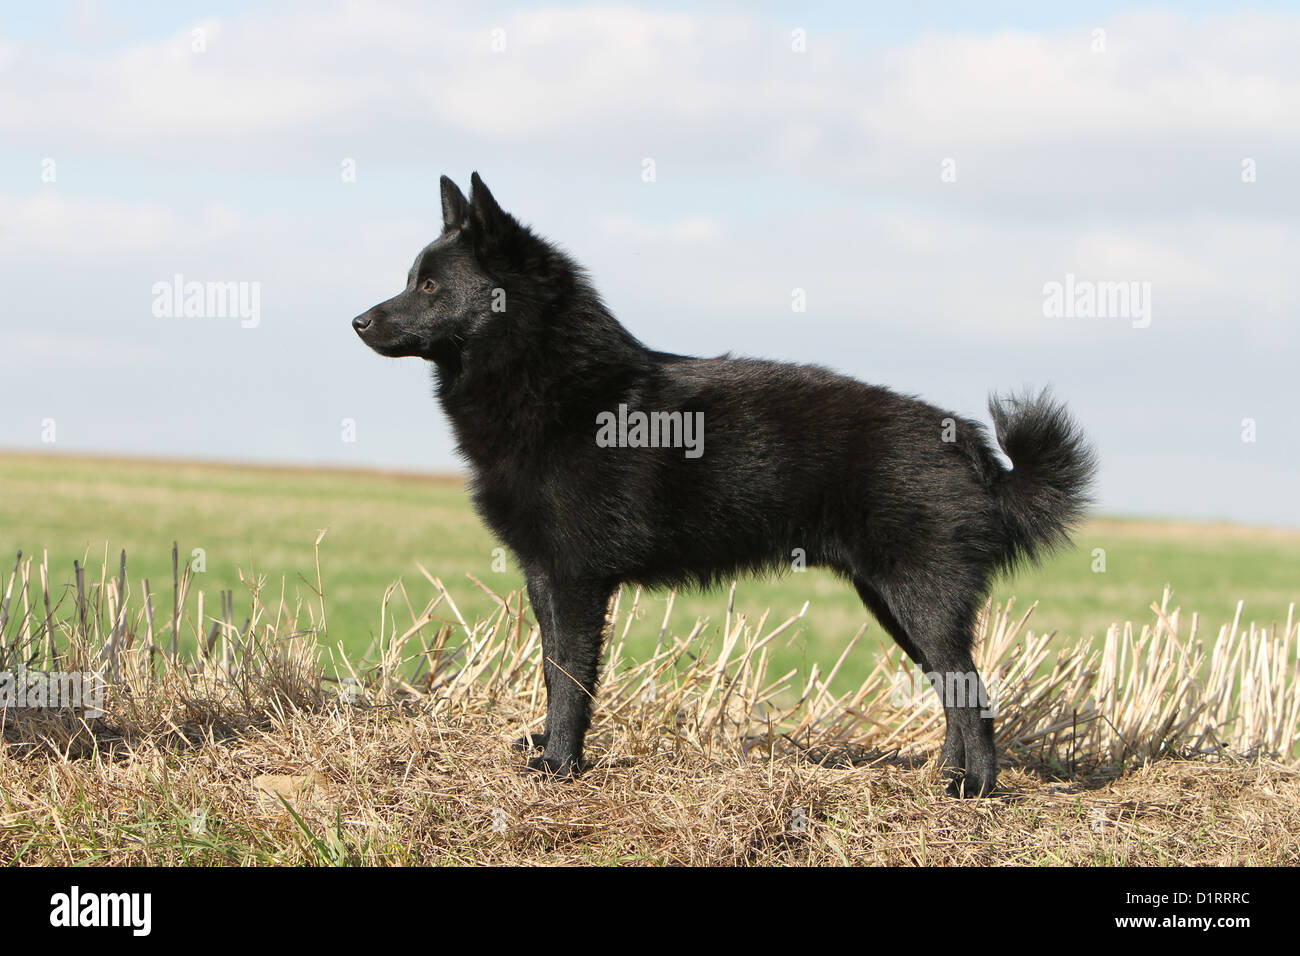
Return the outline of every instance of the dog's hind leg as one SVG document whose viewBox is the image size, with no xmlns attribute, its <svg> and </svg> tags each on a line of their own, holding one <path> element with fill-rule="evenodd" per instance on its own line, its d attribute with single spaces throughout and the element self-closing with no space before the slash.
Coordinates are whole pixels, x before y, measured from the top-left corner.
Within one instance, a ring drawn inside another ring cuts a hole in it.
<svg viewBox="0 0 1300 956">
<path fill-rule="evenodd" d="M 854 578 L 855 586 L 864 603 L 880 624 L 924 674 L 928 675 L 934 672 L 927 662 L 925 655 L 913 641 L 907 631 L 895 617 L 880 592 L 862 577 Z M 945 707 L 946 725 L 945 739 L 939 762 L 940 767 L 962 768 L 965 763 L 965 748 L 962 734 L 957 723 Z M 942 696 L 942 688 L 936 688 L 936 692 Z"/>
<path fill-rule="evenodd" d="M 985 686 L 976 669 L 972 654 L 974 615 L 965 613 L 941 614 L 936 607 L 922 614 L 930 620 L 913 620 L 911 631 L 929 661 L 931 681 L 944 705 L 947 727 L 939 762 L 949 779 L 948 792 L 954 796 L 985 796 L 994 788 L 997 772 L 992 713 Z"/>
<path fill-rule="evenodd" d="M 949 631 L 949 647 L 938 655 L 932 682 L 944 703 L 947 726 L 945 741 L 940 757 L 940 764 L 949 778 L 948 793 L 953 796 L 986 796 L 996 784 L 997 766 L 992 713 L 985 686 L 975 667 L 969 648 L 957 648 L 957 642 L 965 630 Z"/>
<path fill-rule="evenodd" d="M 526 747 L 543 746 L 544 753 L 528 762 L 529 770 L 569 777 L 581 769 L 584 738 L 590 722 L 605 623 L 605 615 L 612 586 L 601 584 L 560 585 L 541 576 L 529 575 L 530 597 L 545 608 L 540 614 L 544 675 L 548 698 L 545 734 L 525 736 Z"/>
<path fill-rule="evenodd" d="M 912 641 L 906 631 L 893 615 L 880 593 L 864 578 L 854 577 L 854 584 L 864 604 L 880 624 L 918 667 L 925 673 L 929 670 L 921 650 Z"/>
<path fill-rule="evenodd" d="M 955 796 L 986 796 L 995 786 L 997 767 L 992 718 L 984 682 L 977 673 L 971 652 L 975 615 L 973 601 L 950 603 L 955 595 L 936 590 L 946 601 L 916 596 L 918 589 L 886 584 L 878 586 L 859 580 L 854 582 L 866 605 L 901 647 L 927 674 L 945 709 L 946 734 L 938 762 L 948 779 L 948 792 Z"/>
</svg>

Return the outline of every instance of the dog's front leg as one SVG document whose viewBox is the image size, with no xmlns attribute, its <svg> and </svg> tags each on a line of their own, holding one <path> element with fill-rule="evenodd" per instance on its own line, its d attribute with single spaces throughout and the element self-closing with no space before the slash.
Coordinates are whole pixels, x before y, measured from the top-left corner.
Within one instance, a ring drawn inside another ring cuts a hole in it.
<svg viewBox="0 0 1300 956">
<path fill-rule="evenodd" d="M 529 588 L 541 629 L 545 680 L 548 697 L 546 731 L 540 738 L 532 736 L 531 744 L 544 746 L 544 754 L 529 761 L 529 770 L 570 777 L 581 769 L 584 738 L 590 721 L 603 638 L 606 608 L 612 588 L 606 585 L 558 583 L 548 578 L 530 575 Z M 539 599 L 546 609 L 540 612 L 536 609 Z"/>
<path fill-rule="evenodd" d="M 552 594 L 548 576 L 537 570 L 526 570 L 525 577 L 530 604 L 541 634 L 544 646 L 550 641 L 554 626 Z M 530 733 L 516 739 L 512 745 L 515 749 L 526 751 L 545 748 L 549 734 L 544 730 L 539 733 Z M 547 685 L 549 701 L 549 673 L 544 667 L 544 676 Z"/>
</svg>

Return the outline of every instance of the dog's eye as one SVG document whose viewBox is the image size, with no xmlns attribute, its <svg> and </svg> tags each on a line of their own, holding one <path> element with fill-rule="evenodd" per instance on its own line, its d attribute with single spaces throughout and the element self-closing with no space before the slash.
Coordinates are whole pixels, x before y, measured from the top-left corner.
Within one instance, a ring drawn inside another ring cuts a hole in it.
<svg viewBox="0 0 1300 956">
<path fill-rule="evenodd" d="M 437 292 L 439 288 L 439 284 L 432 278 L 426 278 L 422 284 L 421 289 L 424 293 L 431 294 Z"/>
</svg>

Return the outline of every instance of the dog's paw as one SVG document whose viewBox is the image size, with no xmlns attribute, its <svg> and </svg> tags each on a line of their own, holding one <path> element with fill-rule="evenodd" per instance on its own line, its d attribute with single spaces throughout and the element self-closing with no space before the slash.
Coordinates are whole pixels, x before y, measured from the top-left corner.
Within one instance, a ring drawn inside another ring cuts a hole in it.
<svg viewBox="0 0 1300 956">
<path fill-rule="evenodd" d="M 950 772 L 948 776 L 949 781 L 946 788 L 947 795 L 958 798 L 985 797 L 990 795 L 994 789 L 996 782 L 996 773 L 986 774 L 967 770 L 963 772 Z"/>
<path fill-rule="evenodd" d="M 565 780 L 572 779 L 580 770 L 579 762 L 569 758 L 556 758 L 548 757 L 544 754 L 530 759 L 526 766 L 526 772 L 539 773 L 547 777 Z"/>
<path fill-rule="evenodd" d="M 536 749 L 544 749 L 547 743 L 549 734 L 543 732 L 541 733 L 526 734 L 512 742 L 512 748 L 519 751 L 528 751 Z"/>
</svg>

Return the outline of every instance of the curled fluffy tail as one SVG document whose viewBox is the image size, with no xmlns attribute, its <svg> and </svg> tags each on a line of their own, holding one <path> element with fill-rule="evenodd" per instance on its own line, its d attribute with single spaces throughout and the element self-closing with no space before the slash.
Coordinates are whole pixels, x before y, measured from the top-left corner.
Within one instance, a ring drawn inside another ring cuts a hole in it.
<svg viewBox="0 0 1300 956">
<path fill-rule="evenodd" d="M 1007 536 L 1004 564 L 1008 569 L 1024 561 L 1037 562 L 1054 549 L 1068 543 L 1070 532 L 1083 518 L 1091 502 L 1090 491 L 1097 465 L 1095 453 L 1062 405 L 1044 391 L 1036 397 L 1027 395 L 1002 398 L 991 396 L 989 406 L 998 443 L 1014 466 L 995 477 L 992 487 L 1000 507 Z"/>
</svg>

